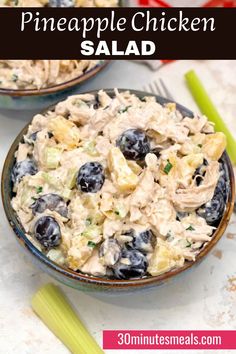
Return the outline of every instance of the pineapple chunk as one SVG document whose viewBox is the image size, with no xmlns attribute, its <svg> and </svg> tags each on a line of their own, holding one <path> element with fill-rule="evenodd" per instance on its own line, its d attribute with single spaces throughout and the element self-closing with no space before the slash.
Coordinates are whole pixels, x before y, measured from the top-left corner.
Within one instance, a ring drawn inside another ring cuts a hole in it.
<svg viewBox="0 0 236 354">
<path fill-rule="evenodd" d="M 81 236 L 77 236 L 73 238 L 71 242 L 71 246 L 68 252 L 67 262 L 70 269 L 77 271 L 88 259 L 91 256 L 93 249 L 92 247 L 89 247 L 88 240 L 86 237 Z"/>
<path fill-rule="evenodd" d="M 137 185 L 139 180 L 137 175 L 132 171 L 127 162 L 124 156 L 120 150 L 119 148 L 115 147 L 109 151 L 108 160 L 108 166 L 112 176 L 113 182 L 116 184 L 120 191 L 124 192 L 135 189 Z"/>
<path fill-rule="evenodd" d="M 227 144 L 227 140 L 225 135 L 221 132 L 217 132 L 217 133 L 207 135 L 203 146 L 203 151 L 207 157 L 214 161 L 218 161 L 226 148 Z"/>
<path fill-rule="evenodd" d="M 134 173 L 138 175 L 142 172 L 142 168 L 134 161 L 131 160 L 127 161 L 127 163 L 128 165 Z"/>
<path fill-rule="evenodd" d="M 80 138 L 80 134 L 79 130 L 75 124 L 61 116 L 57 116 L 56 118 L 51 119 L 50 123 L 49 124 L 49 130 L 51 130 L 56 140 L 63 145 L 68 149 L 72 149 L 77 147 L 79 143 Z"/>
<path fill-rule="evenodd" d="M 196 168 L 198 168 L 203 162 L 203 155 L 202 153 L 198 153 L 196 154 L 189 154 L 189 155 L 182 158 L 183 166 L 190 169 L 190 172 L 194 172 Z"/>
<path fill-rule="evenodd" d="M 162 244 L 157 244 L 157 245 L 151 258 L 149 263 L 148 272 L 153 276 L 159 275 L 168 271 L 169 271 L 176 266 L 181 267 L 184 263 L 184 258 L 176 253 L 176 252 L 167 247 L 166 245 Z"/>
<path fill-rule="evenodd" d="M 170 112 L 175 112 L 176 110 L 176 103 L 170 102 L 166 104 L 166 106 Z"/>
<path fill-rule="evenodd" d="M 178 179 L 179 183 L 186 187 L 191 184 L 192 180 L 192 177 L 195 171 L 198 167 L 202 165 L 204 157 L 205 156 L 201 153 L 197 153 L 199 154 L 191 154 L 180 159 L 178 165 L 177 164 L 178 174 Z"/>
</svg>

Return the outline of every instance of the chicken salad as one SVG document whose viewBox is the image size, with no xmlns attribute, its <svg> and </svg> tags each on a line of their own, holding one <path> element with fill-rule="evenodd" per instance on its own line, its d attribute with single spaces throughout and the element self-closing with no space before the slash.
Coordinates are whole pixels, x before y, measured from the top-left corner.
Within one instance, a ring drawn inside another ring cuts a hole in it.
<svg viewBox="0 0 236 354">
<path fill-rule="evenodd" d="M 229 190 L 229 180 L 221 158 L 226 146 L 226 138 L 223 133 L 215 133 L 213 124 L 208 121 L 206 117 L 196 115 L 192 118 L 182 116 L 173 102 L 162 106 L 151 96 L 138 97 L 128 91 L 120 92 L 115 89 L 112 97 L 102 90 L 97 95 L 87 94 L 71 96 L 66 100 L 57 104 L 54 110 L 35 116 L 16 153 L 16 161 L 12 171 L 12 180 L 15 195 L 12 200 L 12 205 L 30 241 L 53 261 L 72 270 L 94 276 L 118 279 L 129 279 L 160 275 L 171 270 L 182 267 L 186 261 L 195 261 L 197 255 L 206 244 L 211 240 L 224 212 Z"/>
</svg>

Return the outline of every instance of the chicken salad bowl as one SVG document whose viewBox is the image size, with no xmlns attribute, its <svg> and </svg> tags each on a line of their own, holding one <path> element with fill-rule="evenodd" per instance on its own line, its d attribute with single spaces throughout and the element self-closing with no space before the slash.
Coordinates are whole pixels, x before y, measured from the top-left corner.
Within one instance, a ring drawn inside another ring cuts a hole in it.
<svg viewBox="0 0 236 354">
<path fill-rule="evenodd" d="M 0 60 L 0 108 L 17 110 L 36 109 L 42 109 L 46 106 L 51 105 L 60 100 L 62 100 L 77 90 L 80 84 L 88 80 L 96 75 L 106 67 L 109 61 L 99 60 Z"/>
<path fill-rule="evenodd" d="M 20 134 L 11 148 L 4 167 L 2 185 L 4 207 L 9 221 L 21 242 L 43 268 L 59 280 L 76 288 L 123 291 L 154 286 L 161 283 L 195 264 L 207 254 L 223 234 L 233 209 L 234 191 L 234 180 L 231 163 L 225 151 L 226 141 L 224 134 L 214 132 L 214 126 L 203 116 L 194 115 L 184 107 L 160 97 L 136 91 L 114 89 L 98 91 L 72 96 L 34 117 L 32 121 Z"/>
</svg>

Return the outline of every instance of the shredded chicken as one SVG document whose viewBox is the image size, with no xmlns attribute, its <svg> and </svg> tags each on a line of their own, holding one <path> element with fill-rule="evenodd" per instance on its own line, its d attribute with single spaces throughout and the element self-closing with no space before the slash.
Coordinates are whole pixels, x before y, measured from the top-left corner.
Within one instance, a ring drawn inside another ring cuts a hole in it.
<svg viewBox="0 0 236 354">
<path fill-rule="evenodd" d="M 210 163 L 206 170 L 206 174 L 202 184 L 199 186 L 194 185 L 188 188 L 184 189 L 177 189 L 171 196 L 173 203 L 177 209 L 177 210 L 190 212 L 200 207 L 210 201 L 213 197 L 214 193 L 219 177 L 219 163 L 215 161 Z"/>
</svg>

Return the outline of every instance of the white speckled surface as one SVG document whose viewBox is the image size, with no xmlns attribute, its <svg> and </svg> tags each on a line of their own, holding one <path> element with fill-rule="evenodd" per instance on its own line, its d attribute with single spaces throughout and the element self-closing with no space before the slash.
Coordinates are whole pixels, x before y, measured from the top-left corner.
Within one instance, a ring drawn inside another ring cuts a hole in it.
<svg viewBox="0 0 236 354">
<path fill-rule="evenodd" d="M 102 329 L 236 329 L 236 276 L 235 258 L 236 246 L 236 219 L 234 216 L 230 226 L 212 254 L 196 268 L 171 282 L 150 292 L 117 297 L 95 296 L 61 286 L 75 306 L 83 321 L 100 344 L 102 342 Z M 22 253 L 7 223 L 4 213 L 1 207 L 0 212 L 0 354 L 67 354 L 68 350 L 60 342 L 31 311 L 30 304 L 30 299 L 40 285 L 53 280 L 34 267 Z M 177 101 L 196 111 L 195 105 L 185 86 L 183 75 L 186 71 L 193 68 L 197 71 L 225 119 L 236 136 L 235 114 L 236 110 L 236 61 L 181 61 L 170 64 L 161 69 L 158 73 L 154 73 L 144 66 L 132 62 L 116 61 L 97 77 L 81 87 L 81 91 L 89 90 L 103 87 L 116 87 L 141 89 L 144 84 L 152 81 L 155 75 L 163 77 Z M 5 156 L 14 138 L 20 130 L 29 120 L 33 112 L 0 112 L 0 169 L 1 171 Z M 203 351 L 194 351 L 195 354 L 205 353 Z M 181 352 L 165 351 L 165 354 Z M 107 354 L 116 353 L 108 350 Z M 128 353 L 134 354 L 135 350 Z"/>
</svg>

